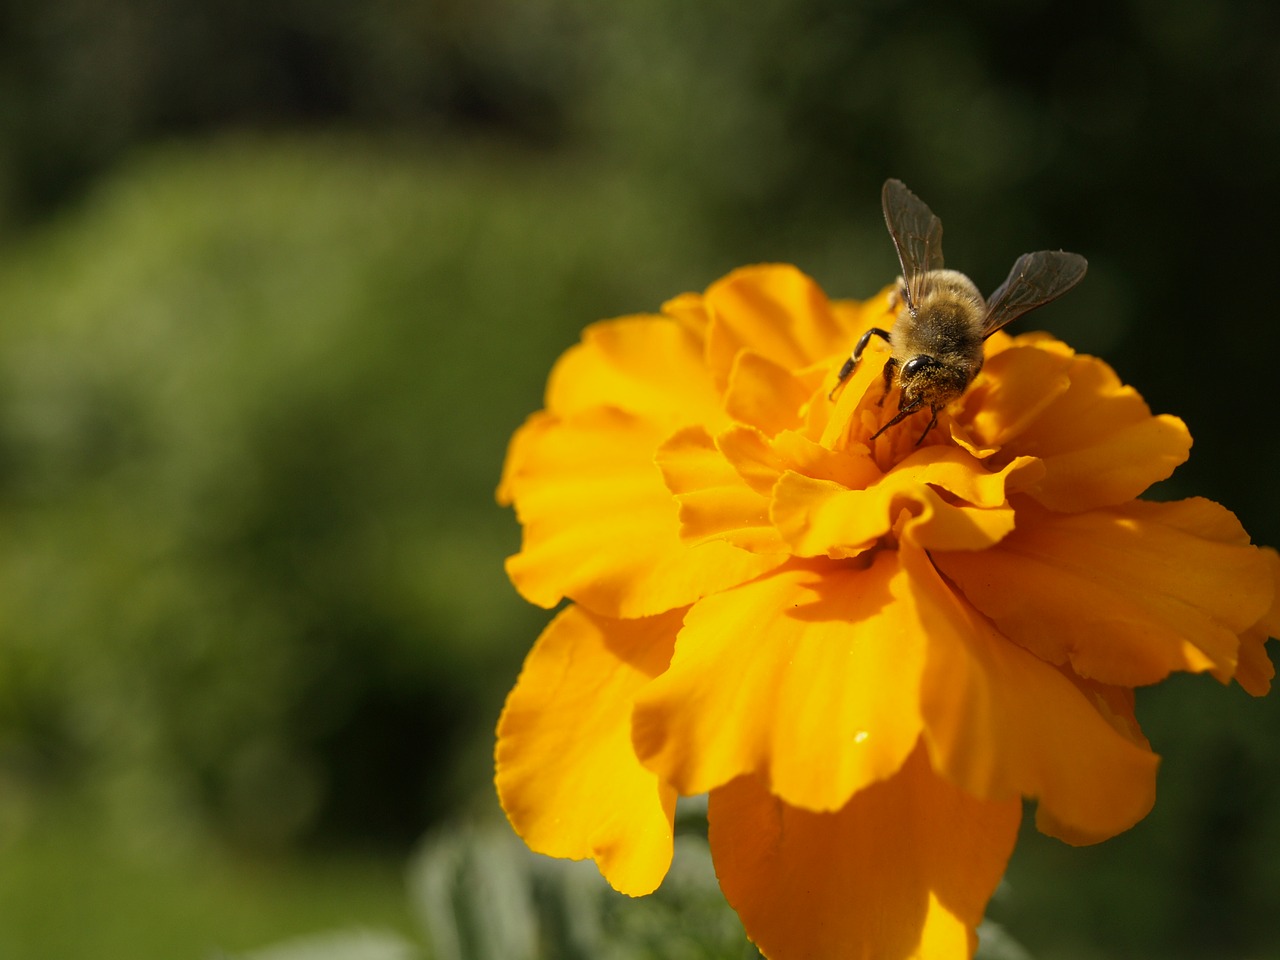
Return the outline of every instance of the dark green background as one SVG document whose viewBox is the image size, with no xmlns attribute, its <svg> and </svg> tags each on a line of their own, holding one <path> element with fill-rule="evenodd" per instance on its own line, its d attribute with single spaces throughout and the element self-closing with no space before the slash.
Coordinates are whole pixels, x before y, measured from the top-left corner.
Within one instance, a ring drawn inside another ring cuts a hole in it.
<svg viewBox="0 0 1280 960">
<path fill-rule="evenodd" d="M 753 260 L 795 261 L 836 296 L 869 296 L 897 271 L 877 203 L 886 176 L 902 177 L 946 223 L 948 261 L 991 290 L 1022 251 L 1059 246 L 1089 257 L 1089 279 L 1068 298 L 1026 321 L 1106 359 L 1160 411 L 1183 416 L 1196 440 L 1191 460 L 1158 495 L 1206 495 L 1234 509 L 1258 542 L 1280 543 L 1274 492 L 1280 456 L 1272 412 L 1280 325 L 1270 291 L 1277 240 L 1280 30 L 1269 2 L 899 3 L 516 0 L 247 3 L 62 0 L 0 8 L 0 954 L 26 957 L 203 956 L 213 947 L 239 951 L 336 923 L 408 927 L 398 871 L 419 835 L 463 817 L 491 815 L 489 738 L 503 695 L 546 615 L 517 599 L 500 570 L 519 533 L 491 499 L 507 437 L 539 401 L 549 364 L 592 319 L 643 310 Z M 1280 705 L 1194 677 L 1140 693 L 1140 718 L 1165 761 L 1156 813 L 1103 847 L 1076 851 L 1028 832 L 992 913 L 1037 957 L 1260 957 L 1280 953 Z"/>
</svg>

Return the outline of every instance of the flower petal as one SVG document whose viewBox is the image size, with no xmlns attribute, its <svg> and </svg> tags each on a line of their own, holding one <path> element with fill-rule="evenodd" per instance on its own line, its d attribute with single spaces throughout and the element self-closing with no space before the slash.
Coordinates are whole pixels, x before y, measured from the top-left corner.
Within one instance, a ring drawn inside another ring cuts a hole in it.
<svg viewBox="0 0 1280 960">
<path fill-rule="evenodd" d="M 967 425 L 971 440 L 984 446 L 1001 446 L 1010 442 L 1019 435 L 1070 386 L 1069 370 L 1072 360 L 1071 352 L 1026 346 L 1012 346 L 988 357 L 978 378 L 962 399 L 962 419 Z"/>
<path fill-rule="evenodd" d="M 890 283 L 870 298 L 860 301 L 839 299 L 831 301 L 830 305 L 840 327 L 851 335 L 849 342 L 839 347 L 847 354 L 851 351 L 856 340 L 865 330 L 873 326 L 887 328 L 894 320 L 895 310 L 890 304 L 896 304 L 898 293 L 896 283 Z"/>
<path fill-rule="evenodd" d="M 1065 670 L 1063 675 L 1072 682 L 1103 719 L 1122 737 L 1134 744 L 1142 751 L 1150 751 L 1150 743 L 1142 732 L 1136 717 L 1134 692 L 1132 688 L 1103 684 L 1081 678 Z M 1069 823 L 1060 820 L 1051 806 L 1042 803 L 1037 807 L 1036 824 L 1038 831 L 1073 845 L 1083 845 L 1096 842 L 1098 838 L 1087 832 L 1081 832 Z"/>
<path fill-rule="evenodd" d="M 701 341 L 705 341 L 705 337 L 710 321 L 702 293 L 684 292 L 662 304 L 662 314 L 673 319 Z"/>
<path fill-rule="evenodd" d="M 1040 458 L 1046 466 L 1045 476 L 1030 491 L 1043 505 L 1058 511 L 1080 511 L 1119 504 L 1137 497 L 1152 484 L 1169 476 L 1187 457 L 1192 440 L 1183 422 L 1172 415 L 1152 416 L 1150 409 L 1134 388 L 1124 385 L 1109 366 L 1097 358 L 1072 354 L 1068 347 L 1047 336 L 1030 334 L 1015 338 L 1016 343 L 1071 357 L 1065 373 L 1071 384 L 1030 422 L 1016 421 L 1017 432 L 1007 439 L 1004 455 L 1028 455 Z M 1027 376 L 1041 375 L 1038 365 L 1026 365 Z"/>
<path fill-rule="evenodd" d="M 684 606 L 702 596 L 749 579 L 778 564 L 783 559 L 749 553 L 721 541 L 688 547 L 681 541 L 678 508 L 653 461 L 653 452 L 664 438 L 652 422 L 612 408 L 597 408 L 563 419 L 542 415 L 530 419 L 514 438 L 502 491 L 514 500 L 525 531 L 521 552 L 507 560 L 507 572 L 521 593 L 532 602 L 552 608 L 564 595 L 603 615 L 625 617 L 647 616 Z"/>
<path fill-rule="evenodd" d="M 799 469 L 808 477 L 831 482 L 814 484 L 820 497 L 828 490 L 839 493 L 848 485 L 866 486 L 882 476 L 879 470 L 866 453 L 828 450 L 792 431 L 783 431 L 772 439 L 754 427 L 738 425 L 712 439 L 703 427 L 690 427 L 676 433 L 659 448 L 656 459 L 667 486 L 680 505 L 681 534 L 686 543 L 695 544 L 718 538 L 753 552 L 787 554 L 792 549 L 774 527 L 769 504 L 779 480 L 792 469 Z"/>
<path fill-rule="evenodd" d="M 709 434 L 702 427 L 690 427 L 675 434 L 659 448 L 655 461 L 668 488 L 679 504 L 680 535 L 687 544 L 695 545 L 714 540 L 724 540 L 740 548 L 758 553 L 786 555 L 786 547 L 771 524 L 768 512 L 769 501 L 767 496 L 752 488 L 724 457 Z"/>
<path fill-rule="evenodd" d="M 876 424 L 884 418 L 882 407 L 885 396 L 883 381 L 883 366 L 889 354 L 876 346 L 880 341 L 871 341 L 873 350 L 881 355 L 876 357 L 869 351 L 834 396 L 834 402 L 817 402 L 809 404 L 803 433 L 827 449 L 836 450 L 863 448 L 864 453 L 869 447 L 869 438 L 876 430 Z M 831 374 L 833 387 L 840 367 Z"/>
<path fill-rule="evenodd" d="M 514 828 L 535 852 L 575 859 L 593 858 L 611 886 L 632 896 L 649 893 L 659 885 L 671 861 L 675 791 L 639 764 L 630 743 L 630 720 L 634 694 L 667 666 L 681 618 L 681 611 L 650 619 L 625 621 L 597 617 L 573 605 L 558 615 L 544 631 L 526 660 L 521 676 L 508 698 L 497 728 L 496 783 L 502 806 Z"/>
<path fill-rule="evenodd" d="M 1174 670 L 1210 671 L 1225 682 L 1235 672 L 1240 634 L 1265 614 L 1272 596 L 1272 575 L 1265 556 L 1252 546 L 1232 514 L 1211 501 L 1195 499 L 1174 503 L 1136 503 L 1082 514 L 1055 514 L 1027 508 L 1019 509 L 1019 528 L 992 549 L 978 554 L 935 554 L 935 564 L 1002 633 L 1051 663 L 1070 664 L 1079 675 L 1129 687 L 1157 682 Z"/>
<path fill-rule="evenodd" d="M 984 802 L 962 792 L 932 772 L 924 750 L 917 749 L 898 773 L 855 794 L 844 808 L 832 813 L 817 813 L 791 807 L 768 792 L 755 778 L 743 777 L 710 793 L 708 813 L 712 854 L 725 896 L 741 917 L 747 934 L 767 956 L 797 960 L 852 958 L 947 960 L 971 956 L 976 946 L 975 929 L 1002 874 L 1015 841 L 1021 810 L 1019 801 Z"/>
<path fill-rule="evenodd" d="M 798 432 L 785 431 L 772 438 L 771 447 L 780 461 L 799 473 L 813 478 L 830 480 L 852 489 L 862 489 L 880 480 L 884 476 L 864 445 L 855 445 L 851 448 L 834 450 L 824 447 Z"/>
<path fill-rule="evenodd" d="M 712 319 L 707 338 L 707 363 L 716 382 L 722 385 L 728 382 L 734 359 L 741 350 L 748 348 L 787 370 L 797 370 L 844 349 L 849 335 L 841 326 L 826 296 L 814 281 L 791 265 L 770 264 L 739 269 L 711 286 L 705 296 L 705 304 Z"/>
<path fill-rule="evenodd" d="M 565 352 L 553 368 L 547 387 L 546 410 L 563 417 L 599 406 L 611 406 L 650 419 L 665 433 L 685 424 L 704 423 L 719 429 L 729 425 L 703 360 L 703 342 L 685 327 L 663 316 L 635 316 L 595 323 L 584 330 L 581 343 Z"/>
<path fill-rule="evenodd" d="M 739 425 L 716 436 L 715 445 L 728 463 L 741 479 L 765 499 L 765 509 L 767 513 L 768 498 L 776 481 L 788 467 L 787 463 L 775 448 L 775 442 L 759 429 L 749 426 Z"/>
<path fill-rule="evenodd" d="M 1259 628 L 1269 637 L 1280 638 L 1280 553 L 1270 547 L 1258 547 L 1266 562 L 1272 578 L 1272 599 L 1270 607 L 1258 623 Z"/>
<path fill-rule="evenodd" d="M 1276 673 L 1275 667 L 1267 653 L 1266 646 L 1268 635 L 1263 629 L 1254 627 L 1242 634 L 1240 640 L 1240 652 L 1235 678 L 1248 693 L 1256 697 L 1265 695 L 1269 692 Z"/>
<path fill-rule="evenodd" d="M 1038 797 L 1042 808 L 1078 842 L 1102 840 L 1126 829 L 1146 815 L 1154 801 L 1157 757 L 1122 733 L 1067 676 L 1005 638 L 947 587 L 923 550 L 905 541 L 900 554 L 911 573 L 910 588 L 896 598 L 912 608 L 929 642 L 921 697 L 926 724 L 925 735 L 935 767 L 961 788 L 982 797 L 1001 798 L 1019 794 Z"/>
<path fill-rule="evenodd" d="M 688 612 L 671 667 L 638 697 L 632 737 L 640 760 L 685 794 L 701 793 L 745 773 L 761 773 L 774 792 L 793 805 L 816 810 L 838 809 L 854 791 L 896 772 L 921 733 L 918 704 L 923 638 L 893 601 L 890 586 L 903 576 L 894 553 L 886 550 L 867 570 L 855 565 L 792 566 L 698 603 Z"/>
<path fill-rule="evenodd" d="M 1280 637 L 1280 555 L 1273 548 L 1261 547 L 1260 551 L 1266 562 L 1272 578 L 1272 603 L 1270 608 L 1257 624 L 1241 634 L 1239 656 L 1235 678 L 1247 692 L 1254 696 L 1261 696 L 1268 693 L 1275 675 L 1275 667 L 1266 650 L 1266 644 L 1269 638 Z"/>
<path fill-rule="evenodd" d="M 784 430 L 771 438 L 753 427 L 737 426 L 718 435 L 715 442 L 717 447 L 743 480 L 762 495 L 769 496 L 784 473 L 791 470 L 812 478 L 832 481 L 842 487 L 861 489 L 879 480 L 883 474 L 865 450 L 830 450 L 794 431 Z"/>
<path fill-rule="evenodd" d="M 1019 458 L 995 474 L 963 450 L 938 444 L 914 453 L 866 489 L 851 490 L 836 482 L 814 479 L 789 471 L 775 485 L 770 515 L 775 526 L 797 556 L 849 557 L 861 553 L 892 529 L 904 509 L 915 515 L 917 542 L 935 549 L 983 549 L 998 541 L 1014 528 L 1014 511 L 1006 503 L 1009 492 L 1039 477 L 1040 466 L 1031 458 Z M 952 498 L 943 498 L 935 488 L 945 490 Z"/>
<path fill-rule="evenodd" d="M 771 436 L 782 430 L 797 427 L 802 423 L 801 411 L 808 402 L 818 382 L 817 378 L 797 376 L 779 364 L 753 351 L 741 350 L 733 361 L 724 397 L 724 410 L 735 421 L 756 427 Z"/>
</svg>

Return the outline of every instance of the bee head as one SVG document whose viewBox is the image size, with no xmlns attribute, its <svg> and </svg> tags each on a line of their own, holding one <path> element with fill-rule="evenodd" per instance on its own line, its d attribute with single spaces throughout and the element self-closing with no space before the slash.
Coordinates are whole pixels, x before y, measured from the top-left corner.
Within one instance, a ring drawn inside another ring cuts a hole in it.
<svg viewBox="0 0 1280 960">
<path fill-rule="evenodd" d="M 935 407 L 944 406 L 964 392 L 971 378 L 965 368 L 954 364 L 947 364 L 927 354 L 917 354 L 902 364 L 899 373 L 903 406 L 929 404 Z"/>
</svg>

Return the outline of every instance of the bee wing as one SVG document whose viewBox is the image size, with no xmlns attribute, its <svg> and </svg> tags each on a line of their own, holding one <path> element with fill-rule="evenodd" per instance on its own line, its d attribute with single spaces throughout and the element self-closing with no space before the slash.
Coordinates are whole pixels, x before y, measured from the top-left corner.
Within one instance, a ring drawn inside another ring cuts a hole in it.
<svg viewBox="0 0 1280 960">
<path fill-rule="evenodd" d="M 942 224 L 925 203 L 910 191 L 899 179 L 888 179 L 882 188 L 882 205 L 886 223 L 898 255 L 907 292 L 908 306 L 913 309 L 920 302 L 924 277 L 930 271 L 943 268 L 942 237 Z"/>
<path fill-rule="evenodd" d="M 1088 266 L 1085 258 L 1076 254 L 1059 251 L 1040 251 L 1022 255 L 1015 263 L 1007 279 L 989 298 L 987 312 L 983 325 L 984 339 L 1018 317 L 1061 296 L 1077 284 L 1085 275 Z"/>
</svg>

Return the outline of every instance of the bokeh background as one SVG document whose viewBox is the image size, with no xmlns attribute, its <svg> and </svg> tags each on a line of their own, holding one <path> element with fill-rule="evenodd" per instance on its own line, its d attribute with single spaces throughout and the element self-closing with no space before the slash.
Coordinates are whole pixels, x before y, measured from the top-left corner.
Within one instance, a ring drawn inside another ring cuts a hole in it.
<svg viewBox="0 0 1280 960">
<path fill-rule="evenodd" d="M 522 604 L 501 573 L 519 530 L 492 497 L 508 435 L 536 407 L 551 361 L 594 319 L 649 309 L 749 261 L 795 261 L 835 296 L 869 296 L 898 269 L 877 206 L 882 180 L 901 176 L 947 224 L 947 260 L 992 290 L 1019 252 L 1060 246 L 1089 256 L 1088 281 L 1031 322 L 1108 361 L 1160 411 L 1183 416 L 1197 441 L 1190 461 L 1157 495 L 1206 495 L 1233 508 L 1258 542 L 1280 544 L 1280 442 L 1274 422 L 1280 330 L 1272 289 L 1280 195 L 1280 25 L 1270 0 L 915 3 L 458 0 L 53 0 L 0 5 L 0 957 L 63 958 L 535 956 L 534 947 L 450 946 L 423 916 L 472 912 L 494 926 L 499 896 L 484 883 L 540 870 L 502 846 L 489 782 L 492 728 L 504 694 L 547 614 Z M 1140 718 L 1164 762 L 1157 810 L 1129 833 L 1097 848 L 1074 850 L 1027 830 L 991 915 L 1035 959 L 1280 957 L 1280 698 L 1257 700 L 1206 678 L 1181 678 L 1140 694 Z M 697 913 L 684 901 L 606 956 L 746 957 L 740 942 Z M 489 891 L 460 906 L 466 884 Z"/>
</svg>

